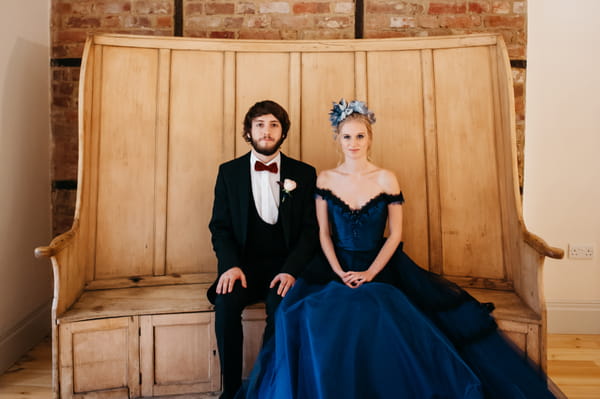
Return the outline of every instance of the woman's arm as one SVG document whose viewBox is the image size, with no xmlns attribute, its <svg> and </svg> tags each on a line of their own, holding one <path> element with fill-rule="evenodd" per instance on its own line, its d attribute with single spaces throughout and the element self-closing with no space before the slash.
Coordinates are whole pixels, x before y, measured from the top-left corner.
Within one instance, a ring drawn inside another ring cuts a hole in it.
<svg viewBox="0 0 600 399">
<path fill-rule="evenodd" d="M 389 235 L 374 261 L 366 271 L 371 275 L 371 280 L 385 267 L 397 249 L 402 239 L 402 219 L 403 215 L 402 210 L 402 205 L 398 203 L 393 203 L 388 205 L 388 219 Z"/>
<path fill-rule="evenodd" d="M 327 206 L 327 201 L 322 198 L 317 196 L 315 200 L 316 202 L 316 212 L 319 229 L 319 238 L 322 249 L 333 271 L 342 279 L 345 272 L 344 272 L 336 256 L 330 230 Z"/>
</svg>

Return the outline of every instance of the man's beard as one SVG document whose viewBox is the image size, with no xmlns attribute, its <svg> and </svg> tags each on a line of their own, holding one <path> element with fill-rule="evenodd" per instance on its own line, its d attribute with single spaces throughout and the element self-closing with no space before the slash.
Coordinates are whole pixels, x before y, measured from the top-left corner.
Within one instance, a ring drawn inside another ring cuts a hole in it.
<svg viewBox="0 0 600 399">
<path fill-rule="evenodd" d="M 284 140 L 284 139 L 283 135 L 278 141 L 274 143 L 272 147 L 264 148 L 263 146 L 262 148 L 258 146 L 258 142 L 254 139 L 252 137 L 251 141 L 251 144 L 254 150 L 258 153 L 265 156 L 270 156 L 276 153 L 279 149 Z"/>
</svg>

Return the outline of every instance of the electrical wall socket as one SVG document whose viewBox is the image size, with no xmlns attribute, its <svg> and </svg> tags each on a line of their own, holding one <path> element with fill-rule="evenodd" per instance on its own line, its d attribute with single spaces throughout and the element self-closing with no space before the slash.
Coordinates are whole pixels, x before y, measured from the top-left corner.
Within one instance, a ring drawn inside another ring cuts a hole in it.
<svg viewBox="0 0 600 399">
<path fill-rule="evenodd" d="M 593 259 L 594 255 L 594 249 L 593 245 L 583 245 L 579 244 L 575 245 L 569 244 L 568 257 L 572 259 Z"/>
</svg>

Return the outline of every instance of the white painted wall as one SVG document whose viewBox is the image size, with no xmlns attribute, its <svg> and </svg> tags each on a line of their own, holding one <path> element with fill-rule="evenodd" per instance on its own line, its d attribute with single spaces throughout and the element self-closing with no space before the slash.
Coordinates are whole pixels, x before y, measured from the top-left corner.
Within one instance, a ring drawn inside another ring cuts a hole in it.
<svg viewBox="0 0 600 399">
<path fill-rule="evenodd" d="M 577 260 L 566 257 L 562 260 L 546 260 L 544 272 L 545 295 L 548 307 L 548 332 L 577 333 L 600 333 L 600 24 L 597 19 L 600 14 L 600 0 L 528 0 L 528 34 L 524 202 L 524 216 L 528 229 L 544 238 L 549 244 L 567 250 L 569 244 L 593 244 L 595 251 L 593 260 Z"/>
<path fill-rule="evenodd" d="M 2 0 L 0 16 L 0 262 L 0 373 L 6 369 L 50 331 L 51 271 L 48 260 L 36 260 L 33 256 L 34 247 L 47 244 L 51 236 L 50 186 L 49 69 L 49 1 Z"/>
</svg>

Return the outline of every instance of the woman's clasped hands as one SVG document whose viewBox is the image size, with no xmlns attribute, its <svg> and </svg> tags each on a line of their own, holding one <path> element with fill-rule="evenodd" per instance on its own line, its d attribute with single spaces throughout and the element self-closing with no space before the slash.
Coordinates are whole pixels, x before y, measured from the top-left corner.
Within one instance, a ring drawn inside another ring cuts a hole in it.
<svg viewBox="0 0 600 399">
<path fill-rule="evenodd" d="M 349 271 L 341 273 L 340 276 L 344 284 L 351 288 L 357 288 L 364 283 L 372 281 L 374 275 L 368 270 L 364 271 Z"/>
</svg>

